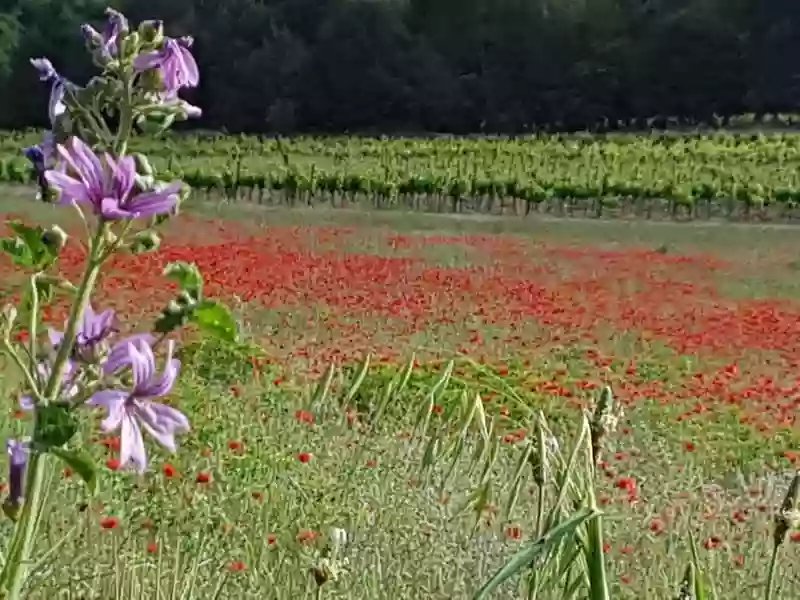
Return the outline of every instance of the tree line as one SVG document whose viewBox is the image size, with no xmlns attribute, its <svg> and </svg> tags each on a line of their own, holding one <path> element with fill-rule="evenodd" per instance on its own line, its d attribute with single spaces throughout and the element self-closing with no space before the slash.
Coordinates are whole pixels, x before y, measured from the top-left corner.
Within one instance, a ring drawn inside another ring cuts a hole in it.
<svg viewBox="0 0 800 600">
<path fill-rule="evenodd" d="M 505 133 L 546 130 L 606 129 L 647 123 L 662 126 L 668 117 L 687 124 L 721 121 L 741 113 L 794 112 L 800 98 L 800 3 L 776 0 L 114 0 L 110 3 L 134 20 L 159 18 L 170 24 L 169 35 L 194 35 L 196 56 L 201 68 L 201 85 L 187 98 L 204 108 L 203 118 L 192 126 L 235 132 L 400 132 Z M 79 82 L 94 72 L 77 30 L 81 22 L 102 22 L 106 0 L 0 0 L 0 129 L 45 126 L 45 94 L 27 60 L 32 56 L 47 56 L 68 76 Z"/>
</svg>

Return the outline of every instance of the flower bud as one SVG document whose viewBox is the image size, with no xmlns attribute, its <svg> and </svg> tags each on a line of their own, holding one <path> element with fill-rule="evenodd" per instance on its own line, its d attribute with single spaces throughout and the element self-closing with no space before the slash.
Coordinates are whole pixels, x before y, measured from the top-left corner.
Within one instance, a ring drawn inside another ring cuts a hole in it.
<svg viewBox="0 0 800 600">
<path fill-rule="evenodd" d="M 65 247 L 68 239 L 68 234 L 61 228 L 57 225 L 54 225 L 44 231 L 42 238 L 42 242 L 57 253 Z"/>
<path fill-rule="evenodd" d="M 88 24 L 83 24 L 81 27 L 81 33 L 86 43 L 89 50 L 97 49 L 103 42 L 103 37 L 95 28 Z"/>
<path fill-rule="evenodd" d="M 183 308 L 189 308 L 193 307 L 197 304 L 198 300 L 195 296 L 188 291 L 183 289 L 178 295 L 176 299 L 177 304 Z"/>
<path fill-rule="evenodd" d="M 103 236 L 103 240 L 104 244 L 110 246 L 114 244 L 118 241 L 118 236 L 112 231 L 110 229 L 106 229 Z"/>
<path fill-rule="evenodd" d="M 28 458 L 28 448 L 26 443 L 11 439 L 7 441 L 7 452 L 9 456 L 9 494 L 3 505 L 3 511 L 11 520 L 15 521 L 18 513 L 24 501 L 24 481 Z"/>
<path fill-rule="evenodd" d="M 134 254 L 142 254 L 158 250 L 161 244 L 161 237 L 155 232 L 151 230 L 145 230 L 137 233 L 129 244 L 129 251 Z"/>
<path fill-rule="evenodd" d="M 138 30 L 139 35 L 143 44 L 153 47 L 156 47 L 161 45 L 164 39 L 163 21 L 159 20 L 147 20 L 140 23 Z"/>
<path fill-rule="evenodd" d="M 137 173 L 145 176 L 152 177 L 154 176 L 154 171 L 150 162 L 148 158 L 144 155 L 140 153 L 135 153 L 131 156 L 134 158 Z"/>
<path fill-rule="evenodd" d="M 120 12 L 110 7 L 105 10 L 106 17 L 107 15 L 109 31 L 117 35 L 125 34 L 129 32 L 129 24 L 127 18 Z"/>
<path fill-rule="evenodd" d="M 6 304 L 3 309 L 2 314 L 2 331 L 3 339 L 7 341 L 9 340 L 17 317 L 17 310 L 15 306 L 11 304 Z"/>
</svg>

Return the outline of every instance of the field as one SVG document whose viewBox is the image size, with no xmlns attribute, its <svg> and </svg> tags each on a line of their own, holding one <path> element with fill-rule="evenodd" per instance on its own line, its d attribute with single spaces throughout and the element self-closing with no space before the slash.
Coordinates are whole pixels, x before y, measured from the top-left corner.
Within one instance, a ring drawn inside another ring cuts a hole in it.
<svg viewBox="0 0 800 600">
<path fill-rule="evenodd" d="M 163 266 L 174 260 L 196 261 L 206 278 L 207 294 L 232 302 L 244 326 L 247 342 L 236 348 L 201 343 L 190 331 L 184 339 L 183 373 L 174 401 L 190 415 L 193 427 L 175 456 L 154 451 L 151 471 L 141 478 L 115 470 L 120 439 L 93 435 L 81 441 L 104 466 L 99 493 L 90 500 L 74 473 L 53 471 L 48 500 L 50 515 L 35 571 L 31 598 L 341 598 L 364 599 L 468 598 L 536 533 L 540 489 L 530 474 L 515 478 L 541 410 L 567 452 L 583 408 L 591 409 L 603 385 L 610 385 L 625 412 L 615 431 L 606 436 L 596 487 L 606 533 L 603 549 L 614 599 L 675 598 L 691 556 L 690 537 L 719 598 L 763 598 L 777 512 L 800 460 L 800 376 L 799 241 L 791 226 L 521 218 L 525 208 L 555 197 L 564 201 L 551 212 L 611 216 L 685 217 L 789 219 L 799 193 L 800 137 L 777 136 L 745 138 L 620 139 L 615 144 L 542 140 L 533 143 L 480 141 L 389 142 L 292 140 L 260 157 L 251 138 L 231 143 L 184 139 L 181 152 L 163 150 L 158 165 L 202 187 L 184 215 L 169 224 L 159 253 L 114 258 L 94 304 L 118 309 L 130 330 L 145 330 L 175 292 L 162 275 Z M 463 454 L 446 443 L 463 409 L 477 396 L 499 444 L 488 474 L 470 468 L 474 439 L 466 436 Z M 3 216 L 64 223 L 64 210 L 32 202 L 32 188 L 7 184 L 0 195 Z M 800 531 L 793 531 L 781 549 L 774 599 L 800 596 Z M 319 588 L 310 572 L 331 542 L 331 527 L 347 531 L 347 571 Z M 3 180 L 23 184 L 28 173 L 11 151 L 23 139 L 19 135 L 0 144 Z M 75 276 L 84 254 L 75 242 L 61 256 L 62 271 Z M 13 404 L 2 422 L 6 436 L 19 434 L 27 417 Z M 20 281 L 9 263 L 0 262 L 3 295 L 16 296 Z M 8 368 L 0 372 L 6 397 L 15 398 L 19 387 Z M 513 579 L 495 597 L 529 597 Z M 358 363 L 370 355 L 368 374 L 355 392 Z M 65 318 L 57 302 L 44 315 L 55 326 Z M 501 192 L 474 188 L 475 181 L 505 182 Z M 422 207 L 474 214 L 425 214 L 402 209 Z M 566 598 L 563 589 L 543 588 L 537 598 Z M 285 181 L 303 175 L 304 186 L 286 188 Z M 361 211 L 364 202 L 398 209 Z M 334 190 L 309 182 L 340 181 Z M 80 224 L 66 219 L 71 233 L 80 234 Z M 2 523 L 0 537 L 10 536 L 11 525 Z M 421 189 L 401 188 L 413 179 Z M 442 379 L 452 358 L 452 377 Z"/>
<path fill-rule="evenodd" d="M 294 138 L 285 140 L 268 138 L 177 135 L 165 139 L 137 141 L 132 149 L 145 153 L 159 173 L 184 180 L 201 194 L 260 204 L 327 207 L 392 208 L 430 212 L 532 215 L 543 213 L 557 216 L 662 220 L 767 221 L 795 222 L 800 192 L 800 136 L 789 133 L 736 135 L 719 133 L 687 135 L 657 133 L 647 136 L 627 134 L 451 139 Z M 30 180 L 30 167 L 19 148 L 38 142 L 40 133 L 0 135 L 0 182 L 23 183 Z"/>
</svg>

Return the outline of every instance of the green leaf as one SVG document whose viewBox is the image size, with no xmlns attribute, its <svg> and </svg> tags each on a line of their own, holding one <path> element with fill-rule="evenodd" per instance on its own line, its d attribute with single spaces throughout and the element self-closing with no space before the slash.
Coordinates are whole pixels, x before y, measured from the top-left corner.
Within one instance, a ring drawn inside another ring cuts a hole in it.
<svg viewBox="0 0 800 600">
<path fill-rule="evenodd" d="M 223 304 L 210 300 L 205 300 L 195 307 L 190 316 L 190 320 L 197 325 L 202 332 L 210 336 L 223 341 L 232 342 L 236 342 L 238 338 L 238 327 L 235 319 L 228 308 Z"/>
<path fill-rule="evenodd" d="M 177 282 L 181 289 L 191 293 L 197 300 L 201 297 L 203 285 L 203 278 L 197 265 L 193 263 L 179 262 L 174 262 L 168 264 L 164 270 L 164 275 L 170 279 Z"/>
<path fill-rule="evenodd" d="M 36 406 L 36 424 L 33 439 L 35 445 L 40 448 L 48 450 L 65 445 L 76 433 L 78 429 L 77 421 L 69 406 L 61 403 L 56 403 L 45 406 Z"/>
<path fill-rule="evenodd" d="M 535 564 L 539 558 L 549 554 L 567 538 L 572 537 L 578 528 L 588 521 L 598 517 L 601 512 L 584 507 L 569 518 L 547 532 L 538 539 L 523 547 L 481 587 L 473 597 L 473 600 L 483 600 L 487 598 L 504 582 L 527 568 L 540 568 Z"/>
<path fill-rule="evenodd" d="M 97 490 L 97 472 L 95 464 L 91 456 L 87 452 L 76 450 L 66 450 L 59 448 L 51 448 L 50 452 L 59 458 L 84 480 L 91 494 L 95 494 Z"/>
<path fill-rule="evenodd" d="M 170 333 L 185 325 L 189 321 L 191 309 L 187 307 L 185 310 L 177 311 L 164 310 L 155 322 L 153 329 L 155 333 L 163 334 L 165 335 Z"/>
<path fill-rule="evenodd" d="M 57 249 L 45 240 L 45 231 L 41 226 L 30 227 L 17 220 L 8 222 L 8 227 L 18 235 L 14 238 L 7 238 L 0 241 L 0 248 L 10 256 L 14 264 L 38 270 L 43 270 L 52 264 L 57 259 Z"/>
</svg>

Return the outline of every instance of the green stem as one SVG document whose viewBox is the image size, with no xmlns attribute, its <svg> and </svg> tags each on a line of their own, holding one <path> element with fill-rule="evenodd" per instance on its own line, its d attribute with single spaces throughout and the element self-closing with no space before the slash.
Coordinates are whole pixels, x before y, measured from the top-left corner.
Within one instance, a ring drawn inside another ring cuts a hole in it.
<svg viewBox="0 0 800 600">
<path fill-rule="evenodd" d="M 770 561 L 765 596 L 765 600 L 771 600 L 774 591 L 775 581 L 775 577 L 777 569 L 777 561 L 779 549 L 779 545 L 775 543 Z"/>
<path fill-rule="evenodd" d="M 44 485 L 47 458 L 45 453 L 39 452 L 34 448 L 30 455 L 26 476 L 26 486 L 23 506 L 0 578 L 3 589 L 8 591 L 8 600 L 19 600 L 26 577 L 26 573 L 32 549 L 44 497 Z M 102 264 L 98 259 L 101 255 L 103 238 L 107 227 L 106 223 L 100 222 L 92 246 L 92 251 L 72 308 L 64 335 L 53 364 L 52 371 L 43 395 L 45 402 L 51 402 L 57 397 L 80 324 Z"/>
<path fill-rule="evenodd" d="M 38 273 L 32 276 L 30 281 L 31 289 L 31 303 L 29 329 L 29 356 L 30 364 L 29 366 L 31 374 L 36 372 L 37 366 L 34 362 L 36 359 L 36 347 L 38 331 L 39 296 L 37 286 Z"/>
<path fill-rule="evenodd" d="M 120 157 L 126 153 L 128 140 L 130 139 L 133 125 L 133 117 L 132 104 L 133 94 L 132 77 L 129 75 L 122 78 L 125 92 L 124 102 L 120 105 L 120 120 L 117 135 L 114 141 L 113 150 L 116 157 Z"/>
</svg>

